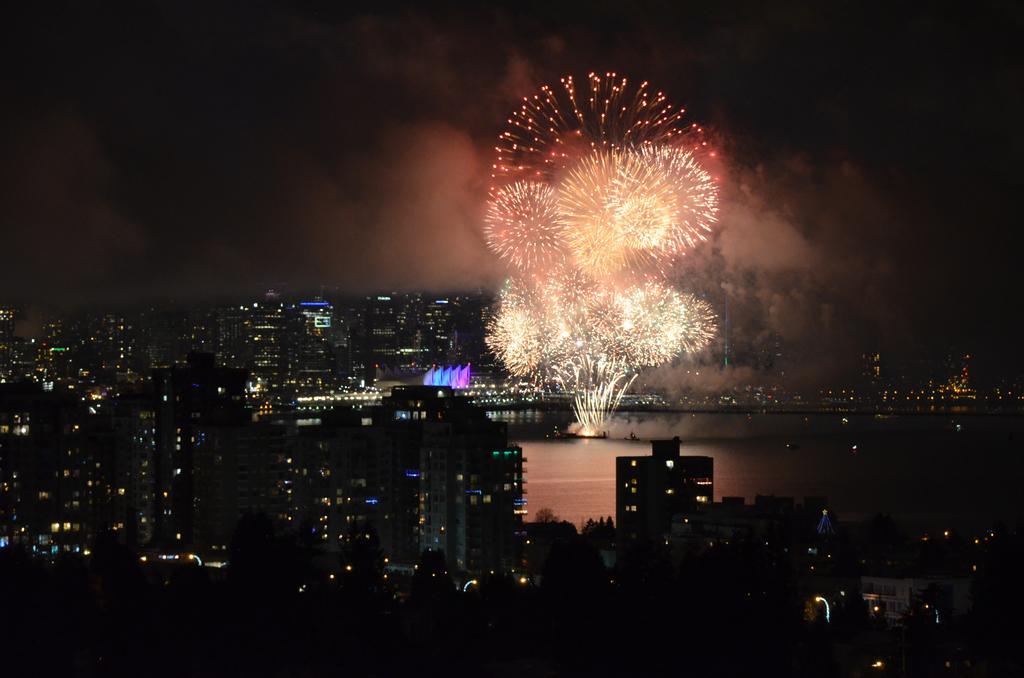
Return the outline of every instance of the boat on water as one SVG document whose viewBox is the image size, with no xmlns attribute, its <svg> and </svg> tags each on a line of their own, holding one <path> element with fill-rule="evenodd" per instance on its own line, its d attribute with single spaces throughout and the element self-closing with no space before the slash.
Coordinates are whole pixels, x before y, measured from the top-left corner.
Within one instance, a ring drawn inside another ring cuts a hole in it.
<svg viewBox="0 0 1024 678">
<path fill-rule="evenodd" d="M 792 442 L 786 444 L 786 448 L 790 450 L 795 450 L 800 449 L 800 448 L 799 444 Z"/>
</svg>

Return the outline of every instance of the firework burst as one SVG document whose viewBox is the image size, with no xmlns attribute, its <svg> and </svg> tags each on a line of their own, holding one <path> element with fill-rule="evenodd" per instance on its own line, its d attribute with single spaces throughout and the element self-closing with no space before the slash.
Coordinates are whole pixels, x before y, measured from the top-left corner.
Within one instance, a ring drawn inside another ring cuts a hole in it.
<svg viewBox="0 0 1024 678">
<path fill-rule="evenodd" d="M 635 85 L 614 73 L 590 74 L 579 91 L 572 77 L 563 78 L 559 88 L 542 87 L 537 94 L 525 98 L 499 139 L 484 233 L 491 248 L 518 272 L 502 290 L 497 311 L 488 328 L 487 344 L 512 374 L 559 385 L 571 398 L 583 434 L 598 434 L 641 368 L 659 365 L 706 347 L 714 335 L 714 316 L 707 303 L 672 288 L 665 275 L 677 258 L 706 239 L 717 219 L 718 188 L 704 161 L 711 157 L 697 125 L 683 126 L 683 112 L 645 82 Z"/>
<path fill-rule="evenodd" d="M 499 136 L 492 176 L 501 184 L 524 176 L 547 182 L 559 170 L 571 165 L 581 152 L 656 144 L 672 144 L 699 127 L 685 127 L 682 122 L 684 111 L 670 103 L 662 92 L 652 90 L 647 80 L 634 84 L 627 78 L 611 72 L 603 74 L 590 73 L 581 90 L 572 76 L 563 77 L 557 87 L 542 86 L 538 93 L 523 98 L 521 106 L 508 118 L 506 130 Z"/>
<path fill-rule="evenodd" d="M 640 158 L 649 176 L 656 176 L 667 184 L 672 197 L 672 209 L 671 226 L 660 233 L 661 237 L 650 241 L 648 246 L 659 250 L 669 257 L 680 254 L 706 240 L 717 220 L 718 204 L 718 189 L 714 178 L 698 159 L 694 150 L 689 148 L 656 146 L 645 146 L 639 150 Z"/>
<path fill-rule="evenodd" d="M 488 206 L 485 222 L 485 234 L 489 245 L 496 253 L 519 269 L 525 271 L 545 268 L 554 264 L 562 258 L 567 244 L 563 220 L 558 208 L 555 193 L 549 185 L 537 182 L 518 181 L 496 191 Z"/>
<path fill-rule="evenodd" d="M 681 294 L 657 282 L 633 287 L 614 295 L 612 317 L 615 323 L 613 339 L 610 344 L 629 364 L 637 366 L 653 366 L 671 361 L 681 352 L 694 353 L 704 349 L 714 336 L 714 317 L 708 305 L 692 296 Z"/>
<path fill-rule="evenodd" d="M 657 254 L 672 230 L 676 204 L 672 186 L 653 164 L 644 162 L 643 156 L 635 151 L 612 150 L 592 152 L 579 161 L 560 182 L 558 204 L 564 218 L 572 251 L 578 265 L 591 276 L 602 277 L 616 274 L 626 269 L 642 269 L 657 261 Z"/>
<path fill-rule="evenodd" d="M 488 325 L 486 339 L 487 345 L 513 375 L 523 377 L 534 375 L 542 367 L 546 352 L 545 339 L 542 325 L 545 319 L 540 306 L 531 299 L 529 292 L 510 280 L 502 289 L 499 309 Z"/>
</svg>

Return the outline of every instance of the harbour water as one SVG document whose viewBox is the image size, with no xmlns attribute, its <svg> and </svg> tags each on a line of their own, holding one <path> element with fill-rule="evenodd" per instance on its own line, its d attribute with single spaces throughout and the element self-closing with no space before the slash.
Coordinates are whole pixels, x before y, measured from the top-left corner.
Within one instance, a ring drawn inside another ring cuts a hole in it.
<svg viewBox="0 0 1024 678">
<path fill-rule="evenodd" d="M 526 465 L 529 515 L 548 507 L 560 518 L 578 524 L 591 517 L 614 515 L 614 457 L 650 453 L 649 439 L 680 436 L 683 454 L 713 456 L 715 467 L 715 497 L 742 496 L 751 504 L 757 494 L 795 497 L 824 496 L 840 520 L 859 521 L 878 512 L 890 513 L 909 530 L 955 529 L 967 533 L 982 531 L 998 520 L 1011 524 L 1024 517 L 1024 418 L 957 415 L 910 415 L 887 417 L 827 414 L 683 414 L 619 413 L 610 424 L 607 439 L 556 439 L 544 437 L 572 422 L 569 413 L 525 411 L 489 413 L 494 418 L 508 422 L 510 439 L 523 446 Z M 632 432 L 640 441 L 627 440 Z"/>
</svg>

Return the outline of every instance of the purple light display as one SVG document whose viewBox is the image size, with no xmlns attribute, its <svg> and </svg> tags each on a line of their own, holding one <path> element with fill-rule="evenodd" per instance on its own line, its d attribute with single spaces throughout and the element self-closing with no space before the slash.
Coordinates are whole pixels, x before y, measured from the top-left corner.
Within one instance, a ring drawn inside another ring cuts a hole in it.
<svg viewBox="0 0 1024 678">
<path fill-rule="evenodd" d="M 447 386 L 456 389 L 464 389 L 469 387 L 471 372 L 470 365 L 461 366 L 434 367 L 427 371 L 423 378 L 423 385 L 430 386 Z"/>
</svg>

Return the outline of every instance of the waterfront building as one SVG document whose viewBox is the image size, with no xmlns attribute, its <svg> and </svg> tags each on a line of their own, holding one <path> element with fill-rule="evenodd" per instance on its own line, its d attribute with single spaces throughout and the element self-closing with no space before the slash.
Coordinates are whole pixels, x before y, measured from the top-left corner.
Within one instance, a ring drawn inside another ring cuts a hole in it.
<svg viewBox="0 0 1024 678">
<path fill-rule="evenodd" d="M 630 540 L 660 539 L 669 532 L 673 515 L 692 510 L 713 500 L 713 459 L 705 456 L 680 456 L 680 442 L 678 438 L 652 441 L 652 456 L 616 457 L 616 513 L 617 537 L 620 548 Z"/>
</svg>

